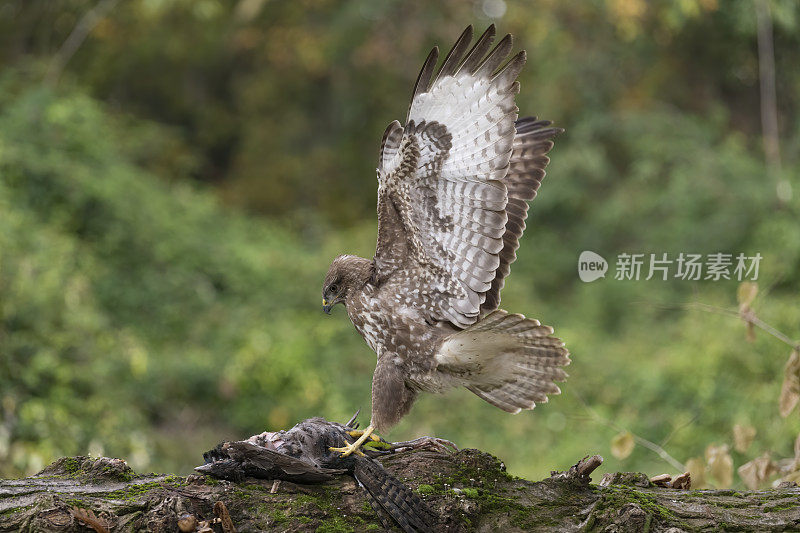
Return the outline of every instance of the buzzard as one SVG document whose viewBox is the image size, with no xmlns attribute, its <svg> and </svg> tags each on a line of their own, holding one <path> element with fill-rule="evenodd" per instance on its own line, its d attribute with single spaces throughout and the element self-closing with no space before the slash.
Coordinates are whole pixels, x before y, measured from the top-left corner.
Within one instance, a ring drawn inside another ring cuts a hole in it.
<svg viewBox="0 0 800 533">
<path fill-rule="evenodd" d="M 533 319 L 499 309 L 500 293 L 524 231 L 529 201 L 534 198 L 544 176 L 553 137 L 562 130 L 534 117 L 519 118 L 514 99 L 519 90 L 518 76 L 527 58 L 523 50 L 506 61 L 512 49 L 512 35 L 507 35 L 490 51 L 496 30 L 492 24 L 469 50 L 473 31 L 471 25 L 463 32 L 434 76 L 439 51 L 435 47 L 428 56 L 416 82 L 405 126 L 394 120 L 387 128 L 382 138 L 378 169 L 378 230 L 376 254 L 372 260 L 345 254 L 334 258 L 323 283 L 323 310 L 329 314 L 332 306 L 342 302 L 354 326 L 378 356 L 373 378 L 371 423 L 356 442 L 341 449 L 343 454 L 353 453 L 376 430 L 387 431 L 409 411 L 419 391 L 438 392 L 460 385 L 504 411 L 515 413 L 547 401 L 547 394 L 561 393 L 555 382 L 568 377 L 562 367 L 571 361 L 562 341 L 552 336 L 553 329 Z"/>
</svg>

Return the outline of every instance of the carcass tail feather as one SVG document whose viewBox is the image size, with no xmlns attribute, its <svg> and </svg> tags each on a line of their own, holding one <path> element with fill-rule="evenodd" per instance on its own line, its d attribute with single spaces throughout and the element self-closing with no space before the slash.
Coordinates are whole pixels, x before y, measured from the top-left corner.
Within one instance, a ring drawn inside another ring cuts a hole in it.
<svg viewBox="0 0 800 533">
<path fill-rule="evenodd" d="M 437 524 L 436 517 L 422 499 L 408 487 L 385 471 L 377 462 L 367 458 L 357 458 L 354 470 L 354 476 L 359 484 L 365 489 L 368 501 L 376 512 L 387 529 L 392 529 L 391 519 L 395 521 L 405 533 L 412 533 L 434 531 Z"/>
</svg>

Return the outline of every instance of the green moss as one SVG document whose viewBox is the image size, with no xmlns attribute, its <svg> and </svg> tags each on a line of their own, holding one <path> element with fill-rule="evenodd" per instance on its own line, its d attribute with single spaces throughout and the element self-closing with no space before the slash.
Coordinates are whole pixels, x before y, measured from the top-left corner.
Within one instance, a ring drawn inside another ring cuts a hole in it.
<svg viewBox="0 0 800 533">
<path fill-rule="evenodd" d="M 692 529 L 686 523 L 678 518 L 669 508 L 659 504 L 654 497 L 633 487 L 613 485 L 602 489 L 602 500 L 594 510 L 600 515 L 606 510 L 617 511 L 627 504 L 634 503 L 647 513 L 645 530 L 649 529 L 653 522 L 661 522 L 688 530 Z"/>
<path fill-rule="evenodd" d="M 315 531 L 318 533 L 355 533 L 355 529 L 346 523 L 343 517 L 339 516 L 332 516 L 332 517 L 321 522 Z"/>
<path fill-rule="evenodd" d="M 273 525 L 283 524 L 288 521 L 287 515 L 282 510 L 278 509 L 274 509 L 269 512 L 269 517 Z"/>
<path fill-rule="evenodd" d="M 800 506 L 800 503 L 796 502 L 783 502 L 783 503 L 772 505 L 768 505 L 764 507 L 763 512 L 772 512 L 788 510 L 794 509 Z"/>
<path fill-rule="evenodd" d="M 132 481 L 134 476 L 132 470 L 128 469 L 123 470 L 109 466 L 105 466 L 102 470 L 104 476 L 121 481 L 128 482 Z"/>
<path fill-rule="evenodd" d="M 152 490 L 159 489 L 164 481 L 155 481 L 130 485 L 129 486 L 119 490 L 110 492 L 104 494 L 104 497 L 111 499 L 124 500 L 132 500 L 137 499 Z"/>
<path fill-rule="evenodd" d="M 62 459 L 62 465 L 61 465 L 63 469 L 66 473 L 71 474 L 78 472 L 80 470 L 81 464 L 78 460 L 72 457 L 66 457 Z"/>
<path fill-rule="evenodd" d="M 32 505 L 28 505 L 30 506 L 13 507 L 0 511 L 0 516 L 5 516 L 14 514 L 20 512 L 26 511 L 32 508 L 34 506 Z"/>
<path fill-rule="evenodd" d="M 180 476 L 176 475 L 169 475 L 164 478 L 163 482 L 175 486 L 182 486 L 187 484 L 186 479 Z"/>
<path fill-rule="evenodd" d="M 249 492 L 244 490 L 238 489 L 234 489 L 233 492 L 234 496 L 239 499 L 247 501 L 248 500 L 252 499 L 253 495 Z"/>
<path fill-rule="evenodd" d="M 422 484 L 417 487 L 416 491 L 420 494 L 427 495 L 434 494 L 435 490 L 433 486 L 428 484 Z"/>
<path fill-rule="evenodd" d="M 657 503 L 655 498 L 633 488 L 625 486 L 609 486 L 604 493 L 604 502 L 616 507 L 620 507 L 628 503 L 635 503 L 647 512 L 651 513 L 663 519 L 672 520 L 676 518 L 673 512 L 668 508 Z"/>
<path fill-rule="evenodd" d="M 479 494 L 478 490 L 476 489 L 467 487 L 462 489 L 462 493 L 466 496 L 473 499 L 478 498 Z"/>
</svg>

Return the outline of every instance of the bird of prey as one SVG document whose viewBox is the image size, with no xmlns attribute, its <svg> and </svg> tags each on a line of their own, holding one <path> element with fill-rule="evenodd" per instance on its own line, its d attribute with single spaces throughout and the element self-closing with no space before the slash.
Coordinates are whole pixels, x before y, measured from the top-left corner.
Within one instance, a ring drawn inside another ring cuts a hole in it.
<svg viewBox="0 0 800 533">
<path fill-rule="evenodd" d="M 392 522 L 396 522 L 406 533 L 426 532 L 436 530 L 437 517 L 424 502 L 408 487 L 385 471 L 372 457 L 382 452 L 363 448 L 367 452 L 344 456 L 332 449 L 355 440 L 355 416 L 345 425 L 318 418 L 305 420 L 287 431 L 265 432 L 243 441 L 223 442 L 204 454 L 205 464 L 194 469 L 204 474 L 233 481 L 240 481 L 247 477 L 293 481 L 297 483 L 317 483 L 330 480 L 339 475 L 352 475 L 365 491 L 368 500 L 387 530 L 392 529 Z M 421 440 L 392 445 L 381 443 L 392 449 L 424 446 L 437 443 Z"/>
<path fill-rule="evenodd" d="M 378 356 L 372 383 L 372 419 L 358 441 L 340 450 L 349 455 L 375 431 L 387 431 L 406 414 L 420 391 L 439 392 L 460 385 L 504 411 L 515 413 L 547 401 L 547 395 L 561 393 L 555 382 L 568 377 L 562 367 L 571 361 L 562 341 L 552 336 L 553 329 L 533 319 L 499 309 L 500 295 L 525 226 L 529 201 L 533 200 L 544 176 L 553 137 L 562 130 L 534 117 L 519 118 L 514 96 L 519 92 L 518 76 L 527 58 L 523 50 L 507 60 L 512 48 L 512 35 L 507 35 L 490 51 L 496 30 L 492 24 L 471 48 L 472 26 L 463 32 L 434 76 L 439 51 L 435 47 L 428 56 L 416 82 L 405 126 L 394 120 L 387 128 L 382 138 L 378 168 L 378 225 L 377 248 L 373 260 L 345 254 L 333 259 L 322 286 L 323 310 L 329 314 L 332 306 L 342 302 L 354 326 Z"/>
</svg>

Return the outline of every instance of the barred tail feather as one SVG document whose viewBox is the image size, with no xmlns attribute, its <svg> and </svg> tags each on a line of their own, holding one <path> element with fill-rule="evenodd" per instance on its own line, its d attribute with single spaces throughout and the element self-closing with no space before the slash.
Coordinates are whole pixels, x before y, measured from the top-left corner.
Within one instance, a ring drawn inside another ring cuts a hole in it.
<svg viewBox="0 0 800 533">
<path fill-rule="evenodd" d="M 436 530 L 437 518 L 424 501 L 401 482 L 389 474 L 375 461 L 365 458 L 356 458 L 354 476 L 359 484 L 365 489 L 368 501 L 378 515 L 387 530 L 392 528 L 392 520 L 396 522 L 405 533 L 419 533 Z"/>
<path fill-rule="evenodd" d="M 561 393 L 555 382 L 566 380 L 567 374 L 562 367 L 570 364 L 569 353 L 560 339 L 552 336 L 553 328 L 541 325 L 537 320 L 499 310 L 491 313 L 471 327 L 450 336 L 444 341 L 436 357 L 441 369 L 454 376 L 470 391 L 493 405 L 511 413 L 516 413 L 523 409 L 533 409 L 537 403 L 547 402 L 547 395 Z"/>
</svg>

